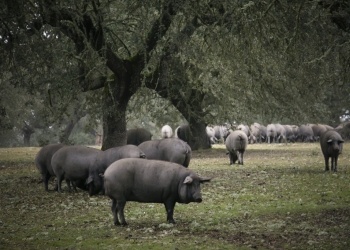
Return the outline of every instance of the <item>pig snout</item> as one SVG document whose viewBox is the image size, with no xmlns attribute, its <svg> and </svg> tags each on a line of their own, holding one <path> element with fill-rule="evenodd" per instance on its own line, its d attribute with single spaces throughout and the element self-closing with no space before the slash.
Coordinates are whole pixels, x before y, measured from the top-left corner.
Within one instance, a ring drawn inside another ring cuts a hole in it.
<svg viewBox="0 0 350 250">
<path fill-rule="evenodd" d="M 335 144 L 332 146 L 333 152 L 339 153 L 341 147 L 339 146 L 341 145 Z"/>
<path fill-rule="evenodd" d="M 197 193 L 193 195 L 193 198 L 194 202 L 201 203 L 202 201 L 202 196 L 200 192 L 197 192 Z"/>
<path fill-rule="evenodd" d="M 195 202 L 200 203 L 202 202 L 202 198 L 197 198 L 196 197 Z"/>
</svg>

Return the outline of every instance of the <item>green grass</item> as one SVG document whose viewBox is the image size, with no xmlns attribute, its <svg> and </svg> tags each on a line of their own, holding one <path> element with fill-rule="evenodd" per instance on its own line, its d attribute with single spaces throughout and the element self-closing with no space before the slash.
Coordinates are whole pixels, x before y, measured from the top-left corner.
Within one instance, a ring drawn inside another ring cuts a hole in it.
<svg viewBox="0 0 350 250">
<path fill-rule="evenodd" d="M 176 204 L 174 215 L 176 225 L 167 224 L 165 210 L 163 204 L 153 204 L 128 202 L 124 213 L 129 224 L 126 228 L 114 226 L 108 198 L 103 196 L 89 197 L 86 192 L 68 193 L 65 184 L 62 195 L 53 191 L 45 192 L 38 172 L 34 164 L 34 157 L 40 148 L 22 148 L 0 149 L 0 249 L 249 249 L 253 248 L 264 249 L 350 249 L 350 144 L 346 143 L 342 154 L 339 159 L 338 173 L 324 172 L 324 160 L 318 143 L 308 144 L 261 144 L 249 145 L 244 157 L 244 165 L 229 165 L 229 161 L 224 145 L 215 145 L 213 149 L 193 152 L 193 157 L 189 167 L 201 176 L 213 177 L 212 181 L 202 185 L 203 203 Z M 53 179 L 48 187 L 52 190 L 55 183 Z"/>
</svg>

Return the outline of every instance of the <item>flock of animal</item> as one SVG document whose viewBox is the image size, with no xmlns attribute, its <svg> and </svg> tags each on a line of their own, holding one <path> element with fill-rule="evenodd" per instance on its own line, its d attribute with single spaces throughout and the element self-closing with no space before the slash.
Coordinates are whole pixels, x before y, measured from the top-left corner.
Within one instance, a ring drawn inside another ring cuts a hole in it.
<svg viewBox="0 0 350 250">
<path fill-rule="evenodd" d="M 314 142 L 319 141 L 325 161 L 325 170 L 329 171 L 329 158 L 331 158 L 331 170 L 337 172 L 338 158 L 342 151 L 344 141 L 339 132 L 343 127 L 341 126 L 334 128 L 328 125 L 322 124 L 310 124 L 298 126 L 292 125 L 268 124 L 266 127 L 258 123 L 254 123 L 249 127 L 246 125 L 241 124 L 237 126 L 237 130 L 233 131 L 223 126 L 207 127 L 207 134 L 211 141 L 217 141 L 221 138 L 223 138 L 230 157 L 230 164 L 233 164 L 238 158 L 238 163 L 243 165 L 243 155 L 246 149 L 248 143 L 265 142 L 269 143 L 274 142 L 295 142 L 299 141 L 304 142 Z"/>
<path fill-rule="evenodd" d="M 109 197 L 112 201 L 111 209 L 113 214 L 115 225 L 127 225 L 124 215 L 124 208 L 127 201 L 131 201 L 155 203 L 163 203 L 166 210 L 168 222 L 175 223 L 173 216 L 175 203 L 202 202 L 200 183 L 209 182 L 210 178 L 200 177 L 188 168 L 190 162 L 192 151 L 187 142 L 190 132 L 188 126 L 184 125 L 177 128 L 174 135 L 170 126 L 166 125 L 162 128 L 162 140 L 151 140 L 152 134 L 144 129 L 132 129 L 127 131 L 127 145 L 113 148 L 103 151 L 94 148 L 82 146 L 72 146 L 60 144 L 52 144 L 44 146 L 36 155 L 35 163 L 43 179 L 45 190 L 48 191 L 48 184 L 50 177 L 56 176 L 57 180 L 55 190 L 62 192 L 61 183 L 65 179 L 70 192 L 72 185 L 75 192 L 77 187 L 88 192 L 90 196 L 101 193 Z M 270 124 L 266 127 L 254 122 L 251 126 L 238 125 L 235 131 L 224 126 L 207 127 L 207 138 L 210 143 L 216 143 L 222 138 L 226 146 L 230 160 L 230 164 L 237 162 L 243 165 L 243 155 L 249 143 L 265 141 L 269 143 L 274 142 L 301 140 L 305 142 L 319 140 L 325 160 L 325 171 L 329 170 L 329 158 L 331 158 L 331 170 L 337 171 L 337 163 L 338 155 L 342 153 L 343 140 L 337 131 L 326 126 L 318 124 L 301 126 L 300 127 L 275 124 Z"/>
<path fill-rule="evenodd" d="M 265 126 L 255 122 L 249 126 L 241 124 L 239 125 L 233 130 L 226 126 L 216 126 L 212 127 L 208 126 L 206 128 L 207 139 L 211 144 L 218 143 L 221 138 L 224 141 L 230 161 L 230 164 L 234 164 L 237 160 L 239 164 L 243 164 L 243 156 L 249 142 L 250 143 L 260 143 L 264 142 L 268 143 L 277 142 L 314 142 L 319 141 L 325 161 L 325 170 L 329 171 L 329 158 L 331 158 L 331 170 L 337 171 L 337 163 L 339 154 L 341 154 L 344 140 L 339 133 L 343 128 L 342 124 L 336 128 L 323 124 L 308 124 L 299 126 L 293 125 L 269 124 L 265 127 Z M 183 125 L 176 128 L 174 137 L 176 137 L 188 142 L 188 134 L 190 133 L 188 125 Z M 162 138 L 168 138 L 172 136 L 172 130 L 170 126 L 166 125 L 162 128 Z"/>
</svg>

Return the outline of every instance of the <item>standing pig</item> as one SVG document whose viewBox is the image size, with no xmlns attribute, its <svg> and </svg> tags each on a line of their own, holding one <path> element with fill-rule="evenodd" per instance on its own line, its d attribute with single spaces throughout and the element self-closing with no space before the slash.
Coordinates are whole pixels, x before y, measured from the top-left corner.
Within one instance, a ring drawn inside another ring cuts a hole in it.
<svg viewBox="0 0 350 250">
<path fill-rule="evenodd" d="M 229 136 L 227 137 L 226 142 L 226 148 L 228 152 L 230 159 L 230 165 L 235 163 L 238 159 L 238 164 L 244 165 L 243 164 L 243 156 L 247 146 L 248 142 L 248 138 L 245 132 L 241 130 L 236 130 L 232 132 L 231 132 Z"/>
<path fill-rule="evenodd" d="M 174 209 L 176 202 L 187 204 L 191 202 L 196 202 L 200 203 L 202 199 L 200 187 L 200 183 L 211 181 L 210 178 L 202 178 L 198 176 L 192 171 L 178 164 L 163 161 L 139 159 L 123 159 L 115 162 L 106 169 L 104 176 L 105 194 L 111 198 L 112 202 L 111 208 L 114 218 L 114 225 L 120 225 L 118 214 L 122 225 L 127 225 L 124 215 L 124 208 L 127 201 L 133 201 L 149 203 L 164 203 L 167 214 L 167 221 L 171 223 L 175 223 L 173 216 Z"/>
<path fill-rule="evenodd" d="M 57 178 L 58 192 L 62 192 L 61 188 L 61 184 L 64 178 L 66 180 L 69 191 L 71 192 L 70 181 L 75 181 L 79 188 L 85 189 L 85 182 L 89 175 L 89 168 L 91 163 L 95 162 L 96 158 L 101 151 L 97 149 L 83 146 L 67 146 L 58 150 L 53 156 L 51 162 L 53 170 Z M 72 188 L 76 191 L 75 187 Z"/>
<path fill-rule="evenodd" d="M 101 151 L 97 157 L 95 162 L 90 165 L 89 172 L 89 176 L 86 182 L 89 191 L 89 195 L 91 196 L 100 192 L 104 188 L 103 185 L 104 185 L 102 176 L 109 165 L 118 160 L 126 158 L 145 158 L 146 156 L 144 152 L 138 147 L 134 145 L 125 145 L 123 146 L 111 148 L 105 151 Z"/>
<path fill-rule="evenodd" d="M 141 151 L 145 153 L 147 159 L 161 160 L 166 161 L 177 163 L 188 168 L 191 157 L 192 152 L 190 147 L 187 143 L 180 139 L 176 138 L 167 138 L 169 139 L 147 141 L 142 143 L 138 146 L 141 150 Z"/>
<path fill-rule="evenodd" d="M 36 166 L 41 174 L 42 174 L 44 185 L 45 190 L 48 191 L 48 182 L 50 178 L 50 177 L 55 175 L 52 168 L 51 161 L 53 155 L 61 148 L 65 146 L 66 145 L 62 144 L 58 143 L 59 144 L 53 144 L 47 145 L 41 148 L 41 149 L 37 154 L 35 158 L 35 162 Z"/>
<path fill-rule="evenodd" d="M 137 128 L 135 129 L 131 129 L 127 130 L 127 144 L 129 144 L 137 146 L 140 144 L 145 141 L 151 140 L 151 139 L 153 135 L 147 130 L 143 128 Z"/>
<path fill-rule="evenodd" d="M 52 158 L 52 167 L 58 179 L 58 191 L 61 192 L 61 183 L 63 179 L 66 179 L 69 191 L 70 189 L 69 181 L 75 181 L 78 187 L 85 190 L 88 189 L 90 197 L 103 189 L 103 182 L 101 176 L 109 165 L 115 161 L 124 158 L 145 158 L 145 154 L 136 146 L 132 145 L 126 145 L 119 147 L 111 148 L 105 151 L 100 150 L 83 146 L 67 146 L 57 151 Z"/>
<path fill-rule="evenodd" d="M 211 144 L 214 144 L 218 142 L 218 140 L 215 136 L 215 131 L 213 127 L 207 126 L 206 129 L 207 137 L 208 135 Z"/>
<path fill-rule="evenodd" d="M 330 130 L 325 132 L 321 135 L 320 141 L 321 149 L 324 156 L 325 162 L 325 171 L 329 171 L 329 159 L 331 156 L 331 168 L 335 173 L 337 170 L 337 163 L 339 154 L 341 154 L 344 141 L 338 132 Z"/>
<path fill-rule="evenodd" d="M 161 134 L 163 139 L 167 138 L 171 138 L 173 137 L 173 133 L 172 128 L 168 125 L 164 125 L 161 130 Z"/>
<path fill-rule="evenodd" d="M 267 139 L 267 143 L 271 144 L 271 138 L 273 143 L 276 141 L 277 131 L 276 133 L 276 128 L 274 124 L 268 124 L 267 126 L 266 135 Z"/>
</svg>

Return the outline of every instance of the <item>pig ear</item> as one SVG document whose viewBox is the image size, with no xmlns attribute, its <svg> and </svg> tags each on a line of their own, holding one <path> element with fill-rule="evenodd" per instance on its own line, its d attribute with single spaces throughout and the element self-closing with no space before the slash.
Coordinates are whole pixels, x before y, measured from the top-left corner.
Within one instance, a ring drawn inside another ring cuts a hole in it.
<svg viewBox="0 0 350 250">
<path fill-rule="evenodd" d="M 339 143 L 344 143 L 344 140 L 339 140 Z"/>
<path fill-rule="evenodd" d="M 326 142 L 329 143 L 330 143 L 334 140 L 330 139 Z"/>
<path fill-rule="evenodd" d="M 86 181 L 87 186 L 88 185 L 92 182 L 93 182 L 93 177 L 91 176 L 90 175 Z"/>
<path fill-rule="evenodd" d="M 200 183 L 208 182 L 212 179 L 210 178 L 204 177 L 200 177 Z"/>
<path fill-rule="evenodd" d="M 187 176 L 184 181 L 183 183 L 185 184 L 189 184 L 192 183 L 193 179 L 189 176 Z"/>
</svg>

